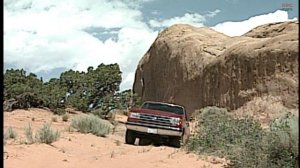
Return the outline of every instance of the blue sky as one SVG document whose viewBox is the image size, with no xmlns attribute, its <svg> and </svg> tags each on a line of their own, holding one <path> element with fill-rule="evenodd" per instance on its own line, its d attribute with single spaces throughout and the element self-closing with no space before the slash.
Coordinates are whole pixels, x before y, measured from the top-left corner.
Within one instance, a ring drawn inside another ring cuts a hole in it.
<svg viewBox="0 0 300 168">
<path fill-rule="evenodd" d="M 298 17 L 298 0 L 286 0 L 288 1 L 280 0 L 226 0 L 164 0 L 160 1 L 154 1 L 150 3 L 147 3 L 143 6 L 142 10 L 146 16 L 151 16 L 152 11 L 157 11 L 159 17 L 163 19 L 167 19 L 174 16 L 179 15 L 183 15 L 188 12 L 198 13 L 203 15 L 209 12 L 218 9 L 222 11 L 217 15 L 211 19 L 208 19 L 205 25 L 208 26 L 213 26 L 219 23 L 227 21 L 238 21 L 245 20 L 252 16 L 270 13 L 282 8 L 284 4 L 289 4 L 293 5 L 293 10 L 289 10 L 289 17 L 291 18 Z"/>
<path fill-rule="evenodd" d="M 229 36 L 238 36 L 261 24 L 291 20 L 298 20 L 298 0 L 292 0 L 210 0 L 94 0 L 14 0 L 4 0 L 4 68 L 23 68 L 28 72 L 32 72 L 42 77 L 46 80 L 59 77 L 60 73 L 70 69 L 84 71 L 90 66 L 97 66 L 102 63 L 118 63 L 121 69 L 123 81 L 121 85 L 121 90 L 130 89 L 133 83 L 135 70 L 139 61 L 152 44 L 160 31 L 169 26 L 180 23 L 190 24 L 197 27 L 208 26 Z"/>
</svg>

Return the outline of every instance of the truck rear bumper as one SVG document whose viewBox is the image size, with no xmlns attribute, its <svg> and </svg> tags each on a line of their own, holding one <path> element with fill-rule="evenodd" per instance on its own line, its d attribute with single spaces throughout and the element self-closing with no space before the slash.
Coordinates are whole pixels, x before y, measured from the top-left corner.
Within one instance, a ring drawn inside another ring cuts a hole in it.
<svg viewBox="0 0 300 168">
<path fill-rule="evenodd" d="M 182 132 L 178 129 L 179 130 L 174 130 L 177 128 L 172 129 L 168 128 L 158 128 L 154 126 L 147 125 L 143 125 L 127 122 L 126 124 L 126 128 L 132 130 L 145 133 L 160 135 L 169 136 L 176 136 L 180 137 L 182 134 Z"/>
</svg>

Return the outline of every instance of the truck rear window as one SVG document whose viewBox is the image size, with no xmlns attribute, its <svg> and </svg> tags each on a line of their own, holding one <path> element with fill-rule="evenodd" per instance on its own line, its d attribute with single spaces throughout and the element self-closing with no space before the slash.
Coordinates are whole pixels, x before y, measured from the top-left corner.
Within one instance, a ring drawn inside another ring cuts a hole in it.
<svg viewBox="0 0 300 168">
<path fill-rule="evenodd" d="M 177 114 L 183 115 L 184 113 L 184 109 L 182 107 L 173 105 L 162 104 L 158 103 L 150 103 L 146 102 L 148 103 L 144 103 L 141 108 L 146 109 L 157 110 L 171 112 Z"/>
</svg>

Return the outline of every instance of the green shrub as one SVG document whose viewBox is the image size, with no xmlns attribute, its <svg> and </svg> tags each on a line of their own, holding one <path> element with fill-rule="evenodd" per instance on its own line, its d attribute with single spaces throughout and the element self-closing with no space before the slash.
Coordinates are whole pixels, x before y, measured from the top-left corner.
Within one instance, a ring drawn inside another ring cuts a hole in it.
<svg viewBox="0 0 300 168">
<path fill-rule="evenodd" d="M 4 138 L 7 139 L 16 139 L 17 138 L 17 134 L 13 129 L 12 127 L 8 127 L 4 135 Z"/>
<path fill-rule="evenodd" d="M 91 113 L 101 118 L 101 119 L 105 119 L 108 113 L 109 112 L 104 110 L 101 108 L 97 108 L 99 109 L 95 109 L 91 111 Z"/>
<path fill-rule="evenodd" d="M 202 152 L 216 155 L 222 157 L 226 157 L 232 161 L 235 165 L 245 167 L 253 165 L 258 165 L 259 160 L 255 160 L 259 157 L 264 157 L 260 155 L 261 146 L 260 143 L 263 140 L 264 132 L 259 123 L 250 118 L 237 119 L 227 113 L 227 110 L 215 107 L 208 107 L 200 111 L 199 120 L 197 134 L 191 138 L 188 144 L 188 150 L 192 150 L 200 153 Z M 254 156 L 252 157 L 245 156 L 250 152 Z M 242 165 L 238 164 L 242 161 Z"/>
<path fill-rule="evenodd" d="M 292 115 L 291 113 L 287 113 L 286 115 L 280 118 L 273 120 L 273 121 L 270 125 L 269 139 L 268 140 L 269 144 L 268 151 L 269 155 L 268 158 L 272 164 L 273 167 L 293 167 L 297 165 L 298 165 L 299 147 L 298 149 L 299 143 L 299 116 Z"/>
<path fill-rule="evenodd" d="M 198 125 L 198 129 L 193 137 L 191 137 L 187 145 L 187 149 L 194 152 L 211 154 L 229 159 L 232 167 L 292 167 L 296 165 L 296 160 L 298 157 L 298 118 L 292 117 L 287 117 L 274 121 L 270 127 L 270 130 L 262 128 L 259 122 L 250 117 L 239 119 L 240 118 L 235 118 L 226 111 L 226 109 L 222 109 L 215 107 L 208 107 L 200 110 L 200 114 L 197 117 L 199 121 Z"/>
<path fill-rule="evenodd" d="M 84 133 L 91 133 L 97 136 L 102 136 L 102 137 L 106 135 L 110 132 L 110 125 L 105 121 L 94 115 L 87 115 L 83 116 L 80 116 L 72 119 L 71 123 L 71 127 L 72 127 L 78 130 L 79 132 Z"/>
<path fill-rule="evenodd" d="M 51 111 L 55 112 L 53 113 L 59 115 L 64 115 L 66 112 L 64 108 L 56 108 Z"/>
<path fill-rule="evenodd" d="M 34 142 L 33 133 L 33 131 L 30 124 L 29 123 L 27 127 L 25 127 L 25 130 L 24 128 L 26 139 L 28 140 L 28 144 L 29 142 L 30 144 Z"/>
<path fill-rule="evenodd" d="M 57 129 L 56 131 L 55 131 L 51 129 L 50 125 L 46 123 L 46 124 L 42 125 L 44 126 L 38 130 L 35 137 L 38 142 L 43 143 L 50 144 L 55 141 L 59 139 L 60 135 L 60 134 Z"/>
</svg>

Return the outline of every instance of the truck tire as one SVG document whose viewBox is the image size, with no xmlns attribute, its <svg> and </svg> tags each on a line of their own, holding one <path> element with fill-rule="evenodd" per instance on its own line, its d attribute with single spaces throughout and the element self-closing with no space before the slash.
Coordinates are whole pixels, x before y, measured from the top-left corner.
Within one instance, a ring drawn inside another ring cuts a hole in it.
<svg viewBox="0 0 300 168">
<path fill-rule="evenodd" d="M 143 146 L 150 145 L 151 144 L 151 140 L 144 138 L 140 138 L 139 141 L 139 145 Z"/>
<path fill-rule="evenodd" d="M 132 146 L 135 142 L 136 137 L 135 136 L 134 132 L 132 130 L 128 130 L 127 128 L 125 138 L 125 143 L 128 144 L 132 144 Z"/>
<path fill-rule="evenodd" d="M 181 139 L 183 138 L 179 137 L 173 137 L 175 138 L 171 138 L 170 141 L 170 145 L 174 147 L 179 148 L 181 147 Z"/>
</svg>

